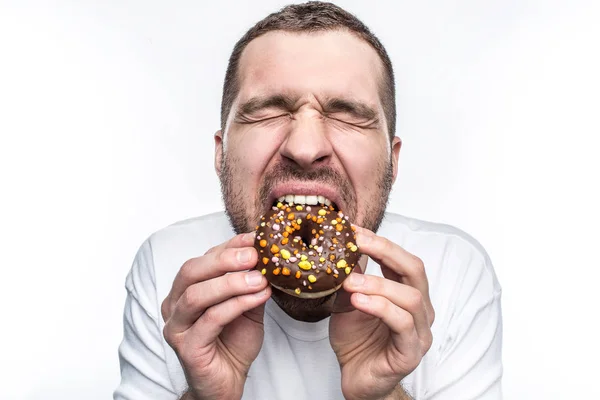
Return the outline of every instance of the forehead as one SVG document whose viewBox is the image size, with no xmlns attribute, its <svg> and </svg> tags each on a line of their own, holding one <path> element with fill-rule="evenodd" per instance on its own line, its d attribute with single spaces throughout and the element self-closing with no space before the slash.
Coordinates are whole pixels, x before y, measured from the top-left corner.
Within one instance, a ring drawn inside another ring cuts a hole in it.
<svg viewBox="0 0 600 400">
<path fill-rule="evenodd" d="M 239 65 L 238 76 L 240 82 L 238 100 L 242 101 L 255 96 L 283 93 L 300 98 L 313 95 L 318 99 L 326 97 L 348 97 L 371 104 L 379 109 L 379 89 L 383 68 L 381 60 L 375 50 L 365 41 L 348 31 L 337 30 L 317 33 L 300 33 L 280 31 L 269 32 L 251 41 L 242 54 Z"/>
</svg>

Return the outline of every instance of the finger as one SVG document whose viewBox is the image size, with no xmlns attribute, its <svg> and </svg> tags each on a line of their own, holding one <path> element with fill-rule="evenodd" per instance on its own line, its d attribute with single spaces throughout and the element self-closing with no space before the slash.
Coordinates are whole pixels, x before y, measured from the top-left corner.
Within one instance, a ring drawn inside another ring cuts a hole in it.
<svg viewBox="0 0 600 400">
<path fill-rule="evenodd" d="M 343 313 L 355 310 L 354 306 L 351 303 L 350 297 L 352 293 L 347 292 L 343 286 L 336 292 L 334 303 L 332 310 L 332 313 Z M 353 269 L 352 274 L 364 274 L 365 266 L 367 262 L 368 258 L 365 254 L 360 259 L 355 268 Z"/>
<path fill-rule="evenodd" d="M 403 282 L 418 289 L 429 299 L 429 294 L 428 283 L 424 265 L 420 258 L 408 252 L 398 245 L 383 237 L 377 235 L 367 229 L 356 226 L 357 244 L 359 246 L 361 253 L 366 254 L 375 260 L 382 268 L 382 273 L 386 273 L 385 268 L 389 268 L 393 272 L 397 274 L 401 277 Z"/>
<path fill-rule="evenodd" d="M 358 310 L 381 319 L 389 328 L 393 333 L 392 337 L 395 347 L 400 353 L 408 355 L 414 352 L 415 348 L 420 348 L 420 342 L 415 327 L 412 315 L 407 311 L 396 306 L 383 296 L 375 295 L 368 295 L 361 293 L 353 293 L 351 299 L 352 303 Z"/>
<path fill-rule="evenodd" d="M 170 319 L 167 321 L 173 334 L 183 332 L 191 327 L 208 308 L 236 296 L 257 292 L 264 289 L 268 283 L 264 276 L 258 271 L 254 270 L 247 272 L 239 272 L 225 275 L 212 279 L 191 285 L 187 288 L 177 302 Z"/>
<path fill-rule="evenodd" d="M 351 273 L 344 282 L 344 289 L 350 293 L 361 293 L 367 295 L 378 295 L 387 299 L 395 306 L 400 308 L 410 313 L 414 322 L 416 331 L 420 339 L 425 343 L 431 341 L 431 331 L 428 318 L 426 302 L 421 292 L 417 289 L 388 279 L 370 275 L 363 275 Z"/>
<path fill-rule="evenodd" d="M 200 340 L 197 346 L 202 347 L 214 342 L 225 327 L 246 312 L 251 310 L 259 306 L 267 301 L 271 295 L 271 288 L 268 284 L 264 289 L 258 292 L 234 297 L 209 308 L 205 312 L 187 332 Z"/>
<path fill-rule="evenodd" d="M 427 315 L 427 319 L 429 326 L 432 326 L 435 318 L 435 312 L 428 293 L 428 280 L 426 288 L 427 287 L 424 298 Z M 399 274 L 388 268 L 384 266 L 381 267 L 382 274 L 385 278 L 397 282 L 403 282 L 402 278 Z M 425 290 L 425 286 L 421 286 L 421 290 Z"/>
<path fill-rule="evenodd" d="M 253 247 L 235 248 L 230 248 L 224 247 L 219 250 L 217 250 L 200 257 L 191 259 L 185 262 L 178 272 L 175 278 L 169 295 L 172 306 L 176 303 L 185 290 L 191 285 L 223 275 L 229 272 L 233 272 L 245 270 L 252 268 L 256 265 L 259 256 Z"/>
</svg>

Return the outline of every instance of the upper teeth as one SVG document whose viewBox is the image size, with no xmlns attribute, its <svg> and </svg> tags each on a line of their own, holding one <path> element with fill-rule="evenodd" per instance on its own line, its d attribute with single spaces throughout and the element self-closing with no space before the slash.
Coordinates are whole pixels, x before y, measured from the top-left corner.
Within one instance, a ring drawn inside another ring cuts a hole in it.
<svg viewBox="0 0 600 400">
<path fill-rule="evenodd" d="M 282 196 L 278 198 L 278 201 L 282 202 L 284 201 L 288 203 L 298 204 L 302 204 L 315 205 L 319 203 L 329 206 L 332 202 L 328 199 L 323 196 L 319 195 L 299 195 L 287 194 L 289 195 Z"/>
</svg>

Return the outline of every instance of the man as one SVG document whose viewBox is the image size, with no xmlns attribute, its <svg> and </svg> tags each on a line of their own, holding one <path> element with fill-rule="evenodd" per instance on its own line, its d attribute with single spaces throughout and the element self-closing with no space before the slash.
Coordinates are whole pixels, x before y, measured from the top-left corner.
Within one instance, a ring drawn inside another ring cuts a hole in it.
<svg viewBox="0 0 600 400">
<path fill-rule="evenodd" d="M 115 393 L 115 399 L 376 399 L 501 399 L 501 290 L 486 252 L 471 238 L 456 229 L 385 213 L 388 196 L 396 177 L 401 140 L 395 136 L 394 80 L 391 63 L 381 43 L 359 20 L 333 4 L 315 2 L 287 7 L 256 24 L 236 45 L 230 59 L 223 92 L 221 129 L 215 134 L 215 167 L 220 179 L 226 212 L 181 222 L 152 235 L 140 249 L 126 283 L 125 336 L 120 349 L 122 381 Z M 318 300 L 297 299 L 270 287 L 264 277 L 253 269 L 259 257 L 253 247 L 253 229 L 262 214 L 283 194 L 302 202 L 305 195 L 321 195 L 338 205 L 357 226 L 357 244 L 364 255 L 360 269 L 345 279 L 342 291 Z"/>
</svg>

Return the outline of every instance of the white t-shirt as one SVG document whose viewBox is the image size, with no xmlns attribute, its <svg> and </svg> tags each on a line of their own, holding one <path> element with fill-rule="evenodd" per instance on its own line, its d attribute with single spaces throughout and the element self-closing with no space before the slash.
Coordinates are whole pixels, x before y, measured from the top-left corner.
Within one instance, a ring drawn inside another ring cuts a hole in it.
<svg viewBox="0 0 600 400">
<path fill-rule="evenodd" d="M 387 213 L 378 234 L 389 239 L 423 260 L 429 281 L 431 300 L 437 316 L 432 327 L 433 344 L 415 371 L 401 382 L 414 399 L 501 399 L 502 347 L 501 289 L 489 258 L 484 250 L 475 240 L 459 230 L 450 226 L 425 222 Z M 202 255 L 210 248 L 232 238 L 234 234 L 224 213 L 216 213 L 174 224 L 152 235 L 141 247 L 126 280 L 127 296 L 124 313 L 124 338 L 119 350 L 122 380 L 114 395 L 114 399 L 178 399 L 188 388 L 183 371 L 176 355 L 161 335 L 164 325 L 160 311 L 161 303 L 168 293 L 177 272 L 186 260 Z M 250 369 L 242 399 L 270 400 L 275 399 L 342 399 L 339 366 L 328 339 L 329 318 L 311 324 L 292 319 L 270 299 L 266 305 L 264 318 L 265 338 L 261 351 Z M 380 267 L 370 259 L 365 273 L 381 276 Z"/>
</svg>

